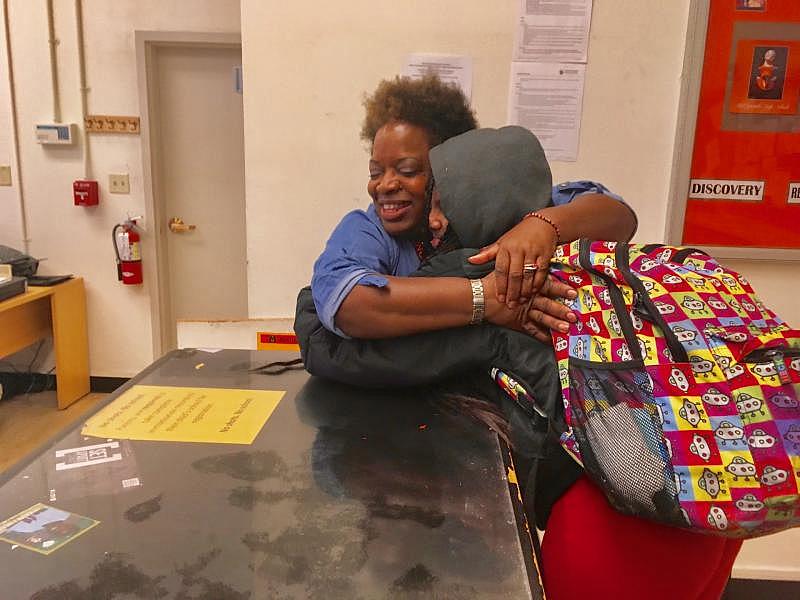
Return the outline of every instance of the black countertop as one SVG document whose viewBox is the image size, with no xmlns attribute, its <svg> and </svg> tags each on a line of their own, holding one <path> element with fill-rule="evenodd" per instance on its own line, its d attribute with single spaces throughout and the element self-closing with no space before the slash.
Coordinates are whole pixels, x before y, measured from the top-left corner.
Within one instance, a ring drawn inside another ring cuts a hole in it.
<svg viewBox="0 0 800 600">
<path fill-rule="evenodd" d="M 495 435 L 465 418 L 442 413 L 420 389 L 391 392 L 356 389 L 310 377 L 302 370 L 271 376 L 248 372 L 251 368 L 280 357 L 280 353 L 227 350 L 212 353 L 184 349 L 163 357 L 111 396 L 98 410 L 133 384 L 278 390 L 287 392 L 252 445 L 134 441 L 120 441 L 123 460 L 66 471 L 55 471 L 55 451 L 107 441 L 80 435 L 82 421 L 0 477 L 0 522 L 38 502 L 98 520 L 100 524 L 47 556 L 0 541 L 0 595 L 1 599 L 200 598 L 211 600 L 278 598 L 364 599 L 371 598 L 528 598 L 540 596 L 535 573 L 531 579 L 530 541 L 514 494 L 510 494 L 504 455 Z"/>
</svg>

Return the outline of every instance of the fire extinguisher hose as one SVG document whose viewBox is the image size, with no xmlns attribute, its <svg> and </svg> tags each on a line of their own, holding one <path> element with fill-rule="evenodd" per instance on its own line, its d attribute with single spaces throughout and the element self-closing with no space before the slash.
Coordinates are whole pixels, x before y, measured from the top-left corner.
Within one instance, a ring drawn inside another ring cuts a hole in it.
<svg viewBox="0 0 800 600">
<path fill-rule="evenodd" d="M 112 242 L 114 249 L 116 260 L 118 279 L 120 282 L 122 279 L 122 271 L 121 258 L 119 253 L 119 249 L 117 243 L 116 232 L 118 228 L 122 228 L 125 226 L 122 224 L 118 224 L 113 227 L 112 232 Z"/>
</svg>

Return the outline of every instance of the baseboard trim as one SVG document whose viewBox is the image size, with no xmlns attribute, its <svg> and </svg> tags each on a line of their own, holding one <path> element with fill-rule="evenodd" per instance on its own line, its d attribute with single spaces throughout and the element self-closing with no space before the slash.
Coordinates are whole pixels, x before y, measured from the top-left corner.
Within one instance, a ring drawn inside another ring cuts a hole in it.
<svg viewBox="0 0 800 600">
<path fill-rule="evenodd" d="M 730 580 L 720 600 L 742 600 L 763 599 L 783 599 L 796 598 L 800 597 L 800 582 L 756 579 L 735 578 Z"/>
<path fill-rule="evenodd" d="M 54 390 L 58 389 L 55 374 L 33 373 L 1 372 L 0 381 L 6 388 L 5 395 L 9 397 L 20 394 Z M 90 376 L 90 391 L 98 393 L 111 393 L 129 381 L 129 378 L 121 377 Z"/>
<path fill-rule="evenodd" d="M 789 581 L 800 582 L 800 567 L 788 569 L 765 568 L 753 567 L 740 567 L 734 566 L 732 573 L 732 577 L 736 579 L 758 580 Z"/>
</svg>

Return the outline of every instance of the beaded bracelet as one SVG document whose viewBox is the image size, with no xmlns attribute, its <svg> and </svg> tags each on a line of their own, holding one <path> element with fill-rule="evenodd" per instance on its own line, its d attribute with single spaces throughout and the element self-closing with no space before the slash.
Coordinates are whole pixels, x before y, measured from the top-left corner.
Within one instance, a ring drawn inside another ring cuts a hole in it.
<svg viewBox="0 0 800 600">
<path fill-rule="evenodd" d="M 523 216 L 523 220 L 530 217 L 534 217 L 539 219 L 549 224 L 553 229 L 556 235 L 555 245 L 559 245 L 561 242 L 561 236 L 559 227 L 550 219 L 546 216 L 536 211 L 532 211 Z"/>
</svg>

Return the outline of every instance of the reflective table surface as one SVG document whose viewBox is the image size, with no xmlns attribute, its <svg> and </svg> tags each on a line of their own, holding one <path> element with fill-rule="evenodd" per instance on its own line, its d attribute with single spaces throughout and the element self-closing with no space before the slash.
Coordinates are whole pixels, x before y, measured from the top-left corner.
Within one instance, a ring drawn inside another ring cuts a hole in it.
<svg viewBox="0 0 800 600">
<path fill-rule="evenodd" d="M 291 371 L 270 377 L 249 370 L 284 355 L 270 352 L 181 350 L 160 359 L 102 403 L 98 410 L 135 384 L 287 391 L 251 445 L 119 440 L 122 460 L 64 471 L 55 468 L 57 450 L 108 442 L 80 435 L 83 420 L 0 477 L 0 522 L 39 502 L 94 519 L 100 523 L 47 556 L 0 540 L 0 595 L 1 599 L 194 598 L 209 600 L 318 598 L 322 599 L 399 598 L 532 598 L 540 595 L 530 553 L 530 542 L 515 494 L 510 493 L 503 451 L 495 435 L 465 418 L 442 413 L 419 389 L 396 392 L 361 390 L 310 377 L 303 371 Z"/>
</svg>

